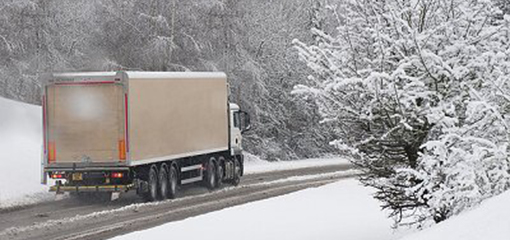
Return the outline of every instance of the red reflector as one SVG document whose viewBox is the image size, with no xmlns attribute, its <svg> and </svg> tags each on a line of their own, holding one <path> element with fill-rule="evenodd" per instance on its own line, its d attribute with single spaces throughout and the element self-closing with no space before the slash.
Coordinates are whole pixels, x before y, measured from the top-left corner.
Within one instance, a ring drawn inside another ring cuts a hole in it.
<svg viewBox="0 0 510 240">
<path fill-rule="evenodd" d="M 123 173 L 119 172 L 114 172 L 111 174 L 111 178 L 122 178 L 123 177 Z"/>
<path fill-rule="evenodd" d="M 64 178 L 64 175 L 60 174 L 53 174 L 52 173 L 51 178 L 56 179 L 60 179 Z"/>
</svg>

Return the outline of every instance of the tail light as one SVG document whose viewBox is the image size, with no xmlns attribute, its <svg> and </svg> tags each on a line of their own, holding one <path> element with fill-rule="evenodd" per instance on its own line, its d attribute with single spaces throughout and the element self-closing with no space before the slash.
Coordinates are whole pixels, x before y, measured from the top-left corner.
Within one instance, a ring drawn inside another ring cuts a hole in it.
<svg viewBox="0 0 510 240">
<path fill-rule="evenodd" d="M 65 178 L 65 174 L 61 173 L 57 173 L 59 172 L 50 174 L 50 178 L 55 179 L 63 179 Z"/>
<path fill-rule="evenodd" d="M 115 172 L 111 173 L 111 178 L 123 178 L 124 174 L 121 172 Z"/>
<path fill-rule="evenodd" d="M 124 140 L 119 140 L 118 146 L 119 152 L 119 159 L 122 160 L 126 160 L 126 145 Z"/>
<path fill-rule="evenodd" d="M 57 161 L 56 160 L 56 149 L 55 142 L 49 142 L 48 147 L 48 161 L 49 163 Z"/>
</svg>

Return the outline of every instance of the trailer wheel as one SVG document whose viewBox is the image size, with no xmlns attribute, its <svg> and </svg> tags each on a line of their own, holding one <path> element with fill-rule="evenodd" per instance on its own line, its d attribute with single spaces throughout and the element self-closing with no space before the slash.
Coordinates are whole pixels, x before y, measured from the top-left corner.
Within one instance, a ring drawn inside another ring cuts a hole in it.
<svg viewBox="0 0 510 240">
<path fill-rule="evenodd" d="M 174 164 L 170 167 L 169 176 L 169 198 L 173 199 L 176 198 L 178 189 L 178 179 L 177 170 Z"/>
<path fill-rule="evenodd" d="M 207 164 L 206 175 L 206 186 L 211 190 L 215 188 L 217 183 L 217 177 L 216 179 L 217 173 L 215 163 L 215 158 L 213 157 L 211 157 L 208 162 Z"/>
<path fill-rule="evenodd" d="M 145 199 L 148 201 L 156 201 L 158 196 L 158 177 L 157 170 L 155 165 L 151 165 L 148 176 L 148 190 L 146 194 L 145 192 Z"/>
<path fill-rule="evenodd" d="M 222 186 L 224 177 L 225 175 L 225 169 L 224 165 L 225 163 L 225 159 L 223 157 L 219 157 L 218 160 L 217 175 L 217 186 L 218 188 Z"/>
<path fill-rule="evenodd" d="M 162 164 L 159 171 L 159 175 L 158 179 L 159 183 L 159 193 L 160 199 L 164 200 L 168 199 L 169 193 L 169 180 L 167 166 L 166 164 Z"/>
</svg>

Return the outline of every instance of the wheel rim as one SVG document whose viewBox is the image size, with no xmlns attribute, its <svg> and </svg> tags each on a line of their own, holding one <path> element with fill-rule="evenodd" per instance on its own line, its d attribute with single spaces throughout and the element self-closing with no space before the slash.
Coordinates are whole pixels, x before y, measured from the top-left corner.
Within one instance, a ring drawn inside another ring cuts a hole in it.
<svg viewBox="0 0 510 240">
<path fill-rule="evenodd" d="M 223 166 L 220 164 L 218 167 L 218 177 L 217 181 L 219 186 L 222 182 L 222 181 L 224 174 L 223 175 L 224 170 Z"/>
<path fill-rule="evenodd" d="M 214 165 L 211 164 L 209 176 L 210 185 L 213 186 L 215 186 L 216 180 L 214 175 L 215 175 L 214 173 L 214 171 L 215 173 L 214 168 L 215 170 Z"/>
<path fill-rule="evenodd" d="M 234 168 L 234 172 L 233 181 L 232 180 L 233 185 L 238 185 L 240 181 L 240 172 L 241 168 L 240 164 L 238 160 L 235 160 L 234 164 L 235 164 Z"/>
<path fill-rule="evenodd" d="M 166 199 L 168 196 L 168 175 L 166 171 L 162 174 L 164 174 L 160 182 L 161 186 L 161 194 L 163 199 Z"/>
<path fill-rule="evenodd" d="M 156 199 L 157 195 L 157 187 L 156 174 L 154 170 L 151 170 L 150 179 L 151 184 L 150 182 L 151 187 L 150 192 L 152 200 Z"/>
<path fill-rule="evenodd" d="M 176 192 L 177 184 L 177 177 L 175 173 L 175 170 L 172 168 L 170 176 L 170 181 L 171 195 L 174 196 Z"/>
</svg>

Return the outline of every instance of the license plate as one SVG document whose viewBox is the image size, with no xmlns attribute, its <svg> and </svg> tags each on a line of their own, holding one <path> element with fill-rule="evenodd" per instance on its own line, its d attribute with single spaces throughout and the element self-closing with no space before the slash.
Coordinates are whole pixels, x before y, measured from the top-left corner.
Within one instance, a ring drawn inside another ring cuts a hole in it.
<svg viewBox="0 0 510 240">
<path fill-rule="evenodd" d="M 72 180 L 76 181 L 80 181 L 84 179 L 83 178 L 82 173 L 73 173 L 72 176 Z"/>
</svg>

